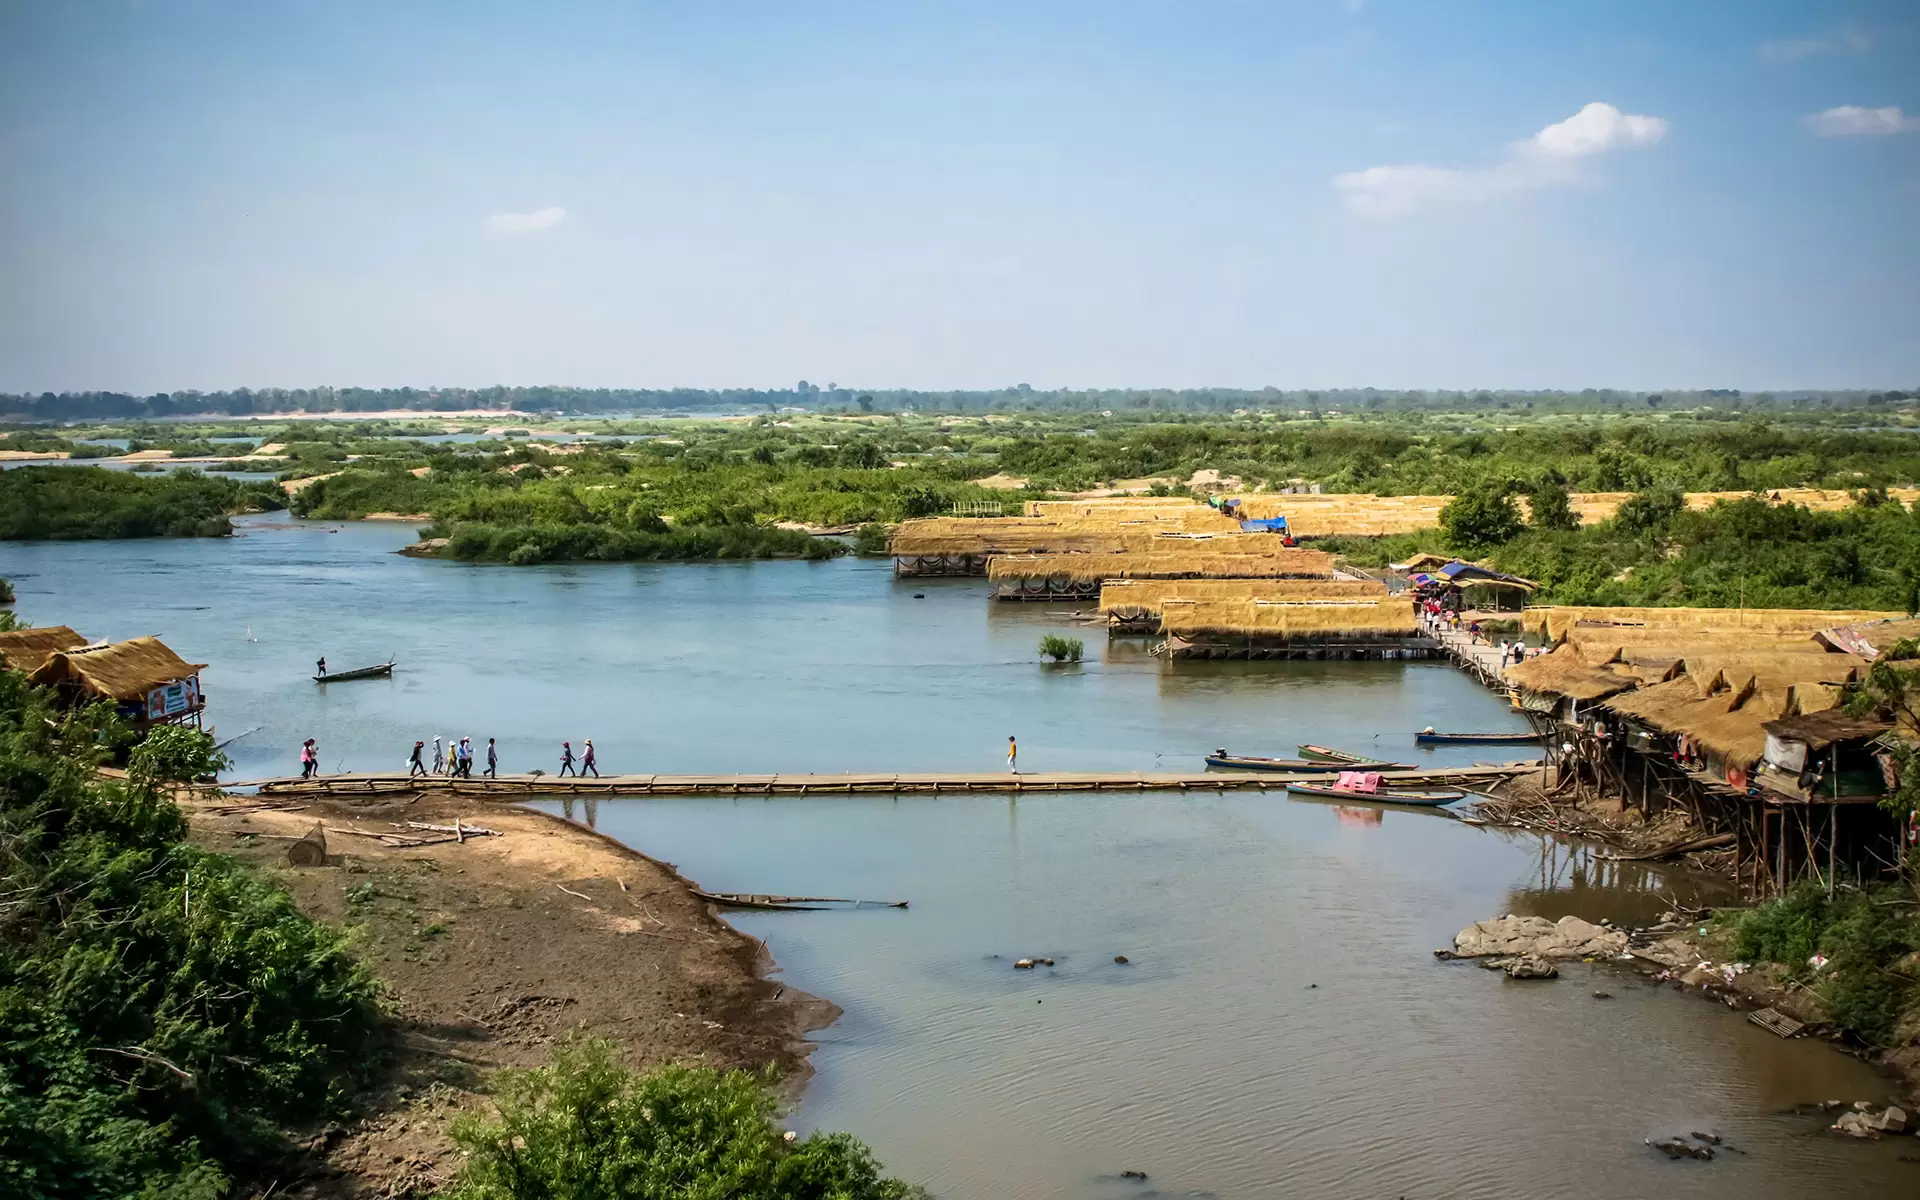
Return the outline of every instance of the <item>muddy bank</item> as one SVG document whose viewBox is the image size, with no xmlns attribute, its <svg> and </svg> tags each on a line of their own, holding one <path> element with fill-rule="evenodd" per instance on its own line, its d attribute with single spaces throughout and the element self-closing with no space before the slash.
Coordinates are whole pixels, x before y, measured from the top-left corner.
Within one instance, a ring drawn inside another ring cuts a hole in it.
<svg viewBox="0 0 1920 1200">
<path fill-rule="evenodd" d="M 316 1131 L 298 1179 L 281 1182 L 277 1195 L 367 1197 L 425 1194 L 452 1177 L 458 1157 L 444 1131 L 458 1111 L 480 1103 L 486 1074 L 497 1068 L 541 1065 L 558 1036 L 581 1027 L 617 1041 L 639 1067 L 674 1061 L 760 1070 L 772 1065 L 795 1090 L 808 1073 L 805 1034 L 838 1018 L 835 1006 L 764 977 L 773 966 L 760 942 L 721 923 L 670 866 L 558 817 L 513 807 L 469 805 L 451 797 L 362 804 L 296 801 L 297 809 L 263 808 L 250 797 L 199 798 L 186 804 L 197 843 L 256 861 L 315 918 L 352 930 L 358 957 L 382 983 L 393 1019 L 392 1068 L 349 1124 Z M 288 847 L 319 823 L 327 829 L 325 866 L 287 866 Z M 403 824 L 454 825 L 498 831 L 466 838 Z"/>
</svg>

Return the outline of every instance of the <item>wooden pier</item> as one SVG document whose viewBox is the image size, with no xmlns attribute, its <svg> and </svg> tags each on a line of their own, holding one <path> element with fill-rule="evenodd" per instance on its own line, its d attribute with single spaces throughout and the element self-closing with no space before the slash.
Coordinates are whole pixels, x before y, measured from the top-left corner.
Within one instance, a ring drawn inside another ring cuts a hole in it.
<svg viewBox="0 0 1920 1200">
<path fill-rule="evenodd" d="M 1475 644 L 1465 631 L 1441 630 L 1428 635 L 1438 641 L 1443 653 L 1458 666 L 1487 686 L 1505 694 L 1509 689 L 1502 677 L 1504 668 L 1499 647 L 1493 644 Z"/>
<path fill-rule="evenodd" d="M 1044 792 L 1207 792 L 1233 790 L 1283 790 L 1289 782 L 1331 781 L 1328 773 L 1198 772 L 873 773 L 861 774 L 613 775 L 583 778 L 546 775 L 504 775 L 495 779 L 355 773 L 242 781 L 223 785 L 228 790 L 253 788 L 264 796 L 360 797 L 428 792 L 507 800 L 546 795 L 642 796 L 691 795 L 988 794 Z M 1460 768 L 1385 772 L 1381 778 L 1391 786 L 1490 786 L 1503 779 L 1538 770 L 1538 760 Z"/>
</svg>

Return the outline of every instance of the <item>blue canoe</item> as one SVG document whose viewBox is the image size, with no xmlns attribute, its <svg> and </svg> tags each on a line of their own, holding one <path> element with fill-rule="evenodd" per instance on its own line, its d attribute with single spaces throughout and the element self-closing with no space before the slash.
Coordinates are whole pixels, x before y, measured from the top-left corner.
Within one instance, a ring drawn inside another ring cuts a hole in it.
<svg viewBox="0 0 1920 1200">
<path fill-rule="evenodd" d="M 1478 745 L 1534 744 L 1542 741 L 1542 735 L 1534 732 L 1466 733 L 1437 733 L 1420 732 L 1415 734 L 1416 745 L 1446 745 L 1455 744 Z"/>
</svg>

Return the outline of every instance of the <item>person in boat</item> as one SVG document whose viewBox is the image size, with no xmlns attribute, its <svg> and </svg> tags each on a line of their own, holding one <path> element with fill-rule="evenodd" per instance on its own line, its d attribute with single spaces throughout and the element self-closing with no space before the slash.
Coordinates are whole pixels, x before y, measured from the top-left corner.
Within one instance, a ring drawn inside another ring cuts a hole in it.
<svg viewBox="0 0 1920 1200">
<path fill-rule="evenodd" d="M 1425 735 L 1432 735 L 1436 733 L 1436 728 L 1430 725 L 1421 730 L 1420 732 Z"/>
<path fill-rule="evenodd" d="M 417 739 L 414 744 L 409 762 L 409 780 L 419 775 L 424 775 L 428 773 L 422 758 L 425 742 Z"/>
<path fill-rule="evenodd" d="M 322 655 L 317 662 L 317 674 L 323 678 L 328 674 L 326 658 Z"/>
<path fill-rule="evenodd" d="M 1017 775 L 1017 743 L 1014 735 L 1009 735 L 1008 742 L 1007 760 L 1009 771 Z"/>
<path fill-rule="evenodd" d="M 495 739 L 490 737 L 487 744 L 485 776 L 489 778 L 497 778 L 497 756 Z"/>
<path fill-rule="evenodd" d="M 577 777 L 578 772 L 574 770 L 574 755 L 569 742 L 563 741 L 559 778 L 572 773 Z"/>
<path fill-rule="evenodd" d="M 592 771 L 595 778 L 599 778 L 600 774 L 597 769 L 595 748 L 589 737 L 583 741 L 583 755 L 579 774 L 583 776 L 588 771 Z"/>
</svg>

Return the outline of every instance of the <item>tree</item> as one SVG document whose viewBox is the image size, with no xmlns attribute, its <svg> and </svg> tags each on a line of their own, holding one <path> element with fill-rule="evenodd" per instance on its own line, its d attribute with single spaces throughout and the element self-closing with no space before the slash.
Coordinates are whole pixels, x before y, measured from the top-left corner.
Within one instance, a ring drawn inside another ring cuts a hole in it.
<svg viewBox="0 0 1920 1200">
<path fill-rule="evenodd" d="M 1614 524 L 1624 532 L 1638 534 L 1663 532 L 1686 507 L 1684 495 L 1677 489 L 1666 487 L 1650 487 L 1633 495 L 1621 504 L 1614 517 Z"/>
<path fill-rule="evenodd" d="M 1564 479 L 1557 471 L 1550 471 L 1539 479 L 1529 493 L 1529 523 L 1532 528 L 1544 530 L 1571 530 L 1579 527 L 1579 516 L 1572 509 Z"/>
<path fill-rule="evenodd" d="M 1475 551 L 1503 544 L 1518 535 L 1523 527 L 1517 504 L 1505 486 L 1483 486 L 1464 491 L 1454 497 L 1442 508 L 1439 520 L 1450 544 L 1459 549 Z"/>
<path fill-rule="evenodd" d="M 470 1113 L 456 1121 L 452 1133 L 468 1159 L 450 1194 L 453 1200 L 572 1200 L 584 1197 L 681 1197 L 692 1200 L 909 1200 L 926 1195 L 920 1188 L 881 1175 L 879 1165 L 865 1146 L 846 1134 L 816 1134 L 793 1142 L 774 1126 L 775 1103 L 765 1084 L 744 1072 L 667 1065 L 641 1075 L 621 1066 L 611 1042 L 576 1032 L 559 1043 L 550 1066 L 527 1071 L 504 1071 L 496 1078 L 497 1120 Z"/>
<path fill-rule="evenodd" d="M 212 737 L 198 729 L 183 725 L 166 725 L 155 729 L 131 752 L 128 762 L 130 776 L 146 784 L 184 783 L 216 775 L 231 765 L 231 760 L 216 749 Z"/>
</svg>

